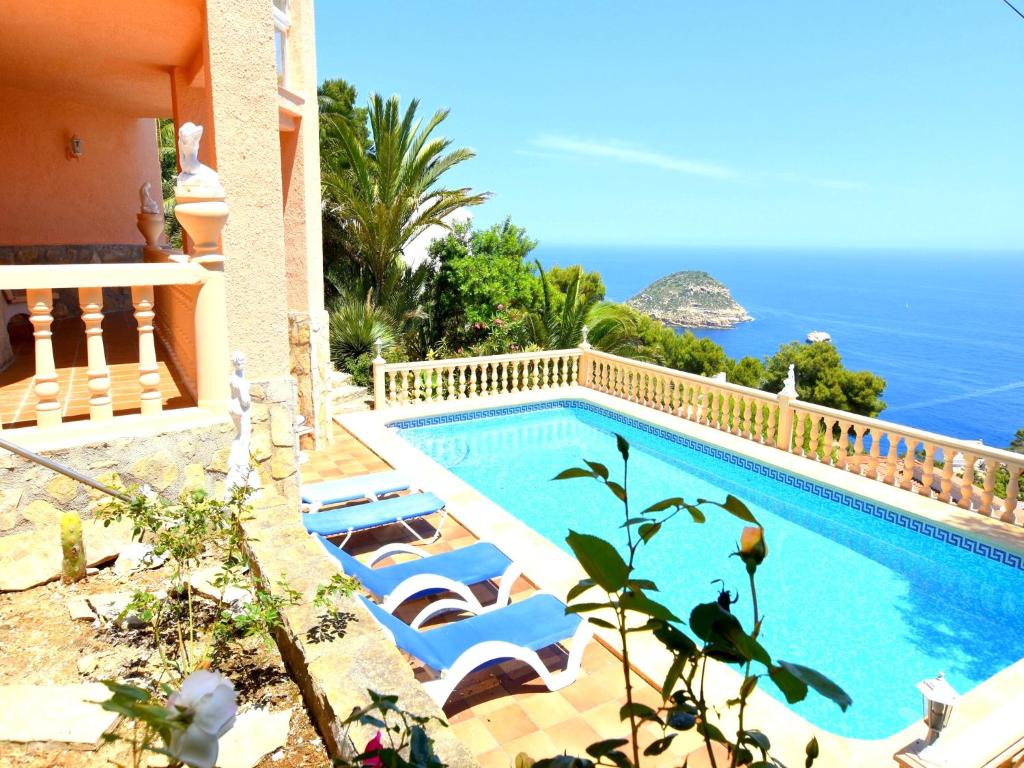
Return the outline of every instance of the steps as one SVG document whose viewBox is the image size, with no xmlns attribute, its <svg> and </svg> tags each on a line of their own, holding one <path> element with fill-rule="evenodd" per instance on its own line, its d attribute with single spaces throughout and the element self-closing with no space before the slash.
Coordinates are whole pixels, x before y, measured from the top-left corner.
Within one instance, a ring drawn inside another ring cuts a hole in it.
<svg viewBox="0 0 1024 768">
<path fill-rule="evenodd" d="M 352 382 L 352 376 L 344 372 L 332 371 L 329 377 L 329 401 L 332 418 L 336 416 L 348 413 L 370 410 L 372 402 L 372 397 L 367 388 L 356 385 Z"/>
</svg>

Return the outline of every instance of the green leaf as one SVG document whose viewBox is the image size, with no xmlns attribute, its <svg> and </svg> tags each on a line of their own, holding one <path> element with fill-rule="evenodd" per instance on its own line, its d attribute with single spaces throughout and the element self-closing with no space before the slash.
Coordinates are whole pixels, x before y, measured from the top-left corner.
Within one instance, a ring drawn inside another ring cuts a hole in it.
<svg viewBox="0 0 1024 768">
<path fill-rule="evenodd" d="M 655 503 L 644 509 L 642 513 L 645 514 L 655 512 L 660 512 L 670 508 L 677 508 L 685 505 L 685 500 L 676 496 L 675 498 L 667 498 Z"/>
<path fill-rule="evenodd" d="M 691 516 L 694 522 L 701 524 L 706 521 L 706 517 L 700 509 L 692 505 L 686 505 L 685 507 L 687 511 Z"/>
<path fill-rule="evenodd" d="M 767 736 L 763 733 L 757 730 L 746 730 L 743 735 L 743 742 L 753 745 L 761 751 L 764 757 L 770 749 L 770 742 Z"/>
<path fill-rule="evenodd" d="M 624 461 L 628 461 L 629 455 L 629 442 L 622 436 L 616 433 L 617 446 L 618 450 L 622 456 Z"/>
<path fill-rule="evenodd" d="M 721 506 L 737 518 L 756 525 L 760 525 L 744 502 L 732 495 L 728 494 L 725 502 Z"/>
<path fill-rule="evenodd" d="M 613 546 L 599 537 L 570 531 L 566 540 L 586 574 L 607 592 L 614 592 L 624 587 L 631 570 Z"/>
<path fill-rule="evenodd" d="M 668 649 L 684 657 L 691 657 L 697 650 L 696 643 L 683 632 L 676 627 L 670 624 L 664 624 L 659 628 L 654 630 L 654 636 Z"/>
<path fill-rule="evenodd" d="M 796 703 L 805 699 L 808 691 L 808 686 L 801 680 L 786 669 L 780 666 L 771 666 L 769 669 L 769 677 L 776 686 L 784 695 L 788 703 Z"/>
<path fill-rule="evenodd" d="M 623 486 L 614 481 L 607 481 L 606 485 L 619 500 L 625 502 L 627 498 L 626 492 Z"/>
<path fill-rule="evenodd" d="M 645 579 L 631 579 L 627 583 L 627 587 L 636 590 L 640 590 L 659 591 L 655 582 Z"/>
<path fill-rule="evenodd" d="M 565 600 L 570 601 L 573 600 L 593 587 L 596 583 L 591 579 L 583 579 L 570 589 Z"/>
<path fill-rule="evenodd" d="M 676 655 L 667 673 L 661 689 L 662 698 L 667 700 L 671 694 L 676 684 L 680 678 L 688 657 L 681 655 Z"/>
<path fill-rule="evenodd" d="M 620 722 L 629 719 L 631 716 L 640 720 L 661 723 L 661 719 L 653 708 L 647 705 L 637 702 L 624 704 L 619 711 Z"/>
<path fill-rule="evenodd" d="M 642 540 L 647 543 L 660 531 L 662 526 L 661 523 L 651 523 L 647 522 L 639 527 L 638 532 Z"/>
<path fill-rule="evenodd" d="M 667 607 L 641 594 L 635 593 L 626 593 L 620 599 L 620 605 L 623 609 L 646 615 L 664 621 L 681 621 Z"/>
<path fill-rule="evenodd" d="M 677 734 L 674 733 L 656 740 L 646 747 L 643 753 L 646 756 L 653 756 L 660 755 L 668 749 Z"/>
<path fill-rule="evenodd" d="M 609 739 L 594 743 L 590 745 L 586 748 L 586 753 L 595 758 L 600 758 L 628 743 L 628 740 L 623 738 L 617 738 L 615 739 Z"/>
<path fill-rule="evenodd" d="M 600 618 L 591 616 L 592 617 L 587 617 L 587 621 L 593 625 L 607 629 L 618 629 L 615 625 L 608 621 Z"/>
<path fill-rule="evenodd" d="M 808 667 L 780 660 L 779 665 L 821 695 L 836 703 L 843 712 L 852 704 L 852 699 L 843 689 L 824 675 Z"/>
<path fill-rule="evenodd" d="M 633 517 L 628 519 L 619 527 L 626 528 L 631 526 L 638 525 L 648 522 L 646 518 L 638 517 Z"/>
<path fill-rule="evenodd" d="M 555 480 L 559 480 L 579 478 L 593 478 L 596 476 L 591 472 L 582 468 L 574 467 L 562 471 L 552 479 Z"/>
<path fill-rule="evenodd" d="M 565 609 L 565 614 L 578 614 L 612 608 L 613 606 L 609 603 L 588 602 L 582 603 L 569 604 Z"/>
<path fill-rule="evenodd" d="M 728 741 L 722 732 L 716 726 L 704 721 L 699 721 L 696 726 L 698 733 L 712 741 L 728 745 Z"/>
<path fill-rule="evenodd" d="M 602 479 L 607 480 L 609 476 L 609 472 L 606 466 L 598 462 L 593 462 L 588 460 L 584 460 L 586 464 L 590 467 L 594 474 L 601 477 Z"/>
</svg>

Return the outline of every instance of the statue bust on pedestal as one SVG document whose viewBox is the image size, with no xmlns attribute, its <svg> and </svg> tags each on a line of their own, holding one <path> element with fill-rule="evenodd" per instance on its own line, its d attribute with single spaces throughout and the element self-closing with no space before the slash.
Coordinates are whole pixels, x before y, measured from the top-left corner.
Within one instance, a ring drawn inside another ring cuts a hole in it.
<svg viewBox="0 0 1024 768">
<path fill-rule="evenodd" d="M 181 168 L 177 181 L 178 195 L 190 195 L 198 197 L 224 197 L 224 191 L 216 171 L 201 162 L 198 157 L 200 142 L 204 131 L 203 127 L 187 121 L 180 128 L 178 134 L 178 155 Z"/>
</svg>

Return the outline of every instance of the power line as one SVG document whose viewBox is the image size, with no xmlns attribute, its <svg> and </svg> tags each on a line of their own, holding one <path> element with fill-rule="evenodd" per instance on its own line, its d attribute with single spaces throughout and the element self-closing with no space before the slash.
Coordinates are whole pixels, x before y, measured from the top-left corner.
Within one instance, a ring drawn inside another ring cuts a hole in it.
<svg viewBox="0 0 1024 768">
<path fill-rule="evenodd" d="M 1024 20 L 1024 14 L 1019 10 L 1008 0 L 1003 0 L 1004 3 L 1019 16 Z"/>
</svg>

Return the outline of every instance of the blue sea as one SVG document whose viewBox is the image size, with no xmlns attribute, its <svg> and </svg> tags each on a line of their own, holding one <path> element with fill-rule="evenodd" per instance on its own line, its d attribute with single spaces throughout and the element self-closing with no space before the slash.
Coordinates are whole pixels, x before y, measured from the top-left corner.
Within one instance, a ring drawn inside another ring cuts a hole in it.
<svg viewBox="0 0 1024 768">
<path fill-rule="evenodd" d="M 705 270 L 727 286 L 734 297 L 755 319 L 730 330 L 695 330 L 722 345 L 729 356 L 766 356 L 788 341 L 803 340 L 809 331 L 820 330 L 830 333 L 848 368 L 870 370 L 887 381 L 884 398 L 888 406 L 880 418 L 965 439 L 982 439 L 987 445 L 1006 447 L 1024 420 L 1024 252 L 831 251 L 619 248 L 540 246 L 535 253 L 543 265 L 581 265 L 602 274 L 610 300 L 624 301 L 667 273 L 683 270 Z"/>
</svg>

